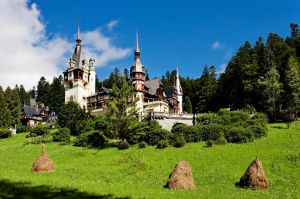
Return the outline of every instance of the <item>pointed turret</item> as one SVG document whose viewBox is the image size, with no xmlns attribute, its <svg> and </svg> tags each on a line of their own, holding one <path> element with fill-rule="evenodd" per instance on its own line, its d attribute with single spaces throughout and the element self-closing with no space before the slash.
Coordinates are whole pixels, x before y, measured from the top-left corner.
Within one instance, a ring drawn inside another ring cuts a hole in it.
<svg viewBox="0 0 300 199">
<path fill-rule="evenodd" d="M 140 50 L 139 46 L 138 33 L 136 33 L 136 45 L 134 53 L 134 62 L 130 70 L 130 75 L 132 79 L 132 83 L 134 87 L 135 87 L 137 91 L 142 91 L 144 90 L 145 74 L 145 69 L 142 63 L 141 64 L 140 55 Z"/>
<path fill-rule="evenodd" d="M 183 92 L 180 82 L 178 68 L 177 66 L 176 73 L 176 85 L 175 85 L 177 92 L 179 105 L 177 106 L 179 106 L 178 111 L 179 114 L 181 114 L 183 110 L 182 106 L 183 96 Z"/>
<path fill-rule="evenodd" d="M 80 36 L 80 25 L 78 21 L 77 33 L 76 40 L 77 45 L 80 45 L 81 41 Z"/>
</svg>

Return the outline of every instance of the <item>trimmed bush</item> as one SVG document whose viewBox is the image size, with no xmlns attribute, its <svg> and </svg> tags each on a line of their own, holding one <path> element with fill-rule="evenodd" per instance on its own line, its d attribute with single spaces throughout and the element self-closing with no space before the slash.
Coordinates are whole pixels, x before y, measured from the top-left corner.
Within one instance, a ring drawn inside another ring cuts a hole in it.
<svg viewBox="0 0 300 199">
<path fill-rule="evenodd" d="M 201 140 L 206 141 L 211 140 L 215 140 L 219 139 L 224 132 L 224 126 L 217 124 L 208 124 L 210 125 L 203 126 L 200 128 L 200 132 Z"/>
<path fill-rule="evenodd" d="M 12 136 L 12 134 L 11 130 L 7 129 L 2 129 L 1 127 L 0 132 L 0 138 L 8 138 Z"/>
<path fill-rule="evenodd" d="M 31 127 L 29 126 L 17 126 L 16 133 L 18 134 L 19 133 L 23 133 L 30 132 L 31 131 Z"/>
<path fill-rule="evenodd" d="M 139 148 L 142 149 L 146 148 L 147 145 L 145 141 L 141 141 L 139 144 Z"/>
<path fill-rule="evenodd" d="M 267 135 L 267 126 L 264 126 L 258 123 L 254 123 L 256 124 L 250 126 L 251 129 L 253 133 L 255 138 L 260 138 Z"/>
<path fill-rule="evenodd" d="M 53 135 L 53 141 L 56 142 L 63 142 L 68 143 L 70 142 L 71 134 L 69 129 L 67 128 L 62 128 L 60 129 L 54 133 L 53 133 L 52 137 Z"/>
<path fill-rule="evenodd" d="M 186 142 L 183 136 L 181 135 L 175 137 L 175 142 L 173 144 L 174 147 L 179 148 L 185 146 Z"/>
<path fill-rule="evenodd" d="M 104 136 L 102 132 L 96 131 L 92 131 L 85 133 L 78 135 L 74 143 L 74 146 L 90 147 L 93 148 L 103 148 L 105 147 L 107 143 L 107 139 L 106 136 Z"/>
<path fill-rule="evenodd" d="M 29 136 L 32 137 L 41 136 L 45 135 L 49 133 L 49 130 L 45 125 L 39 124 L 37 125 L 31 129 Z"/>
<path fill-rule="evenodd" d="M 128 149 L 130 145 L 129 144 L 126 140 L 124 140 L 119 142 L 118 141 L 117 147 L 119 150 L 123 150 Z"/>
<path fill-rule="evenodd" d="M 225 136 L 228 142 L 235 143 L 244 143 L 253 141 L 254 137 L 254 135 L 251 129 L 249 128 L 235 127 L 231 127 L 233 128 L 227 129 L 229 130 L 225 132 Z"/>
<path fill-rule="evenodd" d="M 35 144 L 48 143 L 53 141 L 53 139 L 51 135 L 46 134 L 42 136 L 30 137 L 25 139 L 24 144 L 25 145 L 31 144 Z"/>
<path fill-rule="evenodd" d="M 227 141 L 225 137 L 223 136 L 225 135 L 220 135 L 222 136 L 218 138 L 218 139 L 214 141 L 214 144 L 218 145 L 222 145 L 227 144 Z"/>
<path fill-rule="evenodd" d="M 206 143 L 206 147 L 212 147 L 214 143 L 214 141 L 212 140 L 207 140 Z"/>
<path fill-rule="evenodd" d="M 159 149 L 163 149 L 168 147 L 168 144 L 166 140 L 161 140 L 157 143 L 156 148 Z"/>
<path fill-rule="evenodd" d="M 169 137 L 171 133 L 168 131 L 164 129 L 159 128 L 161 129 L 156 129 L 146 132 L 145 140 L 148 144 L 153 146 L 159 144 L 157 143 L 161 140 L 167 140 Z"/>
</svg>

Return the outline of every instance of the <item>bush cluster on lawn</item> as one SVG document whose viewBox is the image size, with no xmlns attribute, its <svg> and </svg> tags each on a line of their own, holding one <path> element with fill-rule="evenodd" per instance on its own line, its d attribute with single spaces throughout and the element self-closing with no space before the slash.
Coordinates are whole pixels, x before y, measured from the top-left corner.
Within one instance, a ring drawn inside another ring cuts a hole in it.
<svg viewBox="0 0 300 199">
<path fill-rule="evenodd" d="M 17 126 L 16 133 L 26 133 L 31 131 L 31 127 L 29 126 Z"/>
<path fill-rule="evenodd" d="M 257 113 L 251 116 L 247 113 L 243 111 L 230 111 L 225 109 L 221 109 L 216 113 L 210 113 L 200 114 L 197 118 L 198 126 L 188 126 L 184 124 L 175 124 L 172 129 L 172 133 L 176 135 L 183 135 L 185 142 L 196 142 L 203 141 L 210 142 L 214 144 L 226 144 L 227 142 L 232 143 L 239 143 L 250 142 L 254 140 L 255 138 L 259 138 L 267 135 L 267 116 L 261 113 Z"/>
<path fill-rule="evenodd" d="M 11 130 L 7 129 L 5 129 L 1 128 L 0 131 L 0 138 L 8 138 L 12 136 L 12 134 Z"/>
<path fill-rule="evenodd" d="M 29 137 L 33 137 L 47 135 L 49 132 L 49 130 L 47 126 L 40 124 L 36 125 L 35 127 L 31 128 L 30 132 Z"/>
<path fill-rule="evenodd" d="M 29 137 L 25 139 L 24 144 L 25 145 L 31 144 L 35 144 L 48 143 L 53 141 L 53 139 L 51 135 L 50 134 L 46 134 L 44 135 L 32 137 Z"/>
<path fill-rule="evenodd" d="M 88 147 L 95 148 L 105 148 L 103 147 L 107 146 L 107 141 L 108 141 L 105 135 L 100 131 L 93 130 L 85 133 L 83 133 L 78 136 L 77 137 L 74 143 L 74 146 Z"/>
<path fill-rule="evenodd" d="M 130 145 L 129 144 L 126 140 L 124 140 L 117 143 L 117 148 L 120 150 L 128 149 Z"/>
<path fill-rule="evenodd" d="M 60 128 L 59 130 L 52 134 L 53 140 L 55 142 L 59 142 L 67 144 L 71 142 L 70 140 L 71 136 L 70 130 L 67 128 Z"/>
</svg>

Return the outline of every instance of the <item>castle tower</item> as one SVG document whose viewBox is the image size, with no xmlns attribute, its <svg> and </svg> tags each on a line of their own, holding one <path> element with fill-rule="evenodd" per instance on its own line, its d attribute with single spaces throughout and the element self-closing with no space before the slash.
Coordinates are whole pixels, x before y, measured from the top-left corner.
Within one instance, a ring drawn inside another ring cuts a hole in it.
<svg viewBox="0 0 300 199">
<path fill-rule="evenodd" d="M 130 70 L 130 76 L 132 80 L 132 84 L 138 92 L 142 92 L 144 91 L 145 75 L 146 75 L 144 66 L 142 64 L 140 58 L 140 51 L 139 47 L 138 34 L 136 34 L 136 46 L 134 54 L 134 62 Z"/>
<path fill-rule="evenodd" d="M 140 53 L 138 37 L 138 33 L 136 33 L 136 46 L 134 54 L 134 62 L 130 69 L 130 75 L 132 82 L 132 84 L 135 88 L 136 92 L 136 96 L 139 100 L 137 101 L 136 106 L 137 111 L 139 114 L 139 119 L 141 119 L 143 114 L 144 91 L 145 91 L 144 85 L 145 81 L 145 75 L 146 75 L 144 66 L 142 64 L 140 58 Z"/>
<path fill-rule="evenodd" d="M 96 81 L 96 77 L 95 66 L 94 67 L 95 60 L 94 58 L 90 58 L 89 63 L 89 79 L 90 93 L 91 95 L 95 94 Z"/>
<path fill-rule="evenodd" d="M 67 70 L 64 73 L 65 100 L 66 104 L 69 101 L 74 101 L 78 103 L 83 109 L 87 109 L 87 97 L 90 95 L 95 93 L 95 77 L 94 60 L 90 60 L 90 67 L 89 67 L 85 57 L 83 51 L 81 44 L 80 33 L 80 27 L 78 23 L 78 27 L 76 41 L 76 45 L 72 56 L 70 59 Z"/>
<path fill-rule="evenodd" d="M 180 115 L 183 111 L 183 92 L 180 82 L 178 68 L 177 66 L 176 75 L 176 85 L 175 85 L 177 92 L 179 105 L 178 112 Z"/>
</svg>

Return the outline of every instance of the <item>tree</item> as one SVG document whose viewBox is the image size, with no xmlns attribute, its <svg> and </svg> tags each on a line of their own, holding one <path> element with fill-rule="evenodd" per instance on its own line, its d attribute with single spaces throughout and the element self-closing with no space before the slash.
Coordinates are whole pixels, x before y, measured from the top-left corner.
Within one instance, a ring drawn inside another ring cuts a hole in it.
<svg viewBox="0 0 300 199">
<path fill-rule="evenodd" d="M 29 89 L 28 95 L 29 93 L 29 98 L 31 98 L 35 99 L 36 97 L 36 89 L 34 85 L 33 87 L 30 91 Z"/>
<path fill-rule="evenodd" d="M 48 105 L 50 100 L 49 96 L 50 90 L 50 86 L 48 81 L 46 81 L 45 77 L 41 77 L 38 83 L 37 87 L 37 91 L 36 95 L 37 93 L 36 101 Z"/>
<path fill-rule="evenodd" d="M 10 125 L 13 126 L 19 123 L 20 119 L 20 117 L 21 105 L 19 96 L 17 90 L 13 90 L 9 87 L 8 86 L 5 92 L 6 103 L 10 113 L 11 122 Z"/>
<path fill-rule="evenodd" d="M 20 85 L 19 89 L 18 90 L 19 97 L 20 99 L 21 105 L 29 105 L 30 99 L 30 94 L 25 91 L 27 90 L 25 90 L 23 85 Z"/>
<path fill-rule="evenodd" d="M 286 111 L 290 113 L 295 113 L 299 111 L 300 107 L 300 67 L 299 63 L 296 58 L 293 56 L 289 58 L 288 63 L 288 67 L 285 72 L 284 92 L 283 94 L 284 98 L 284 102 L 283 106 Z"/>
<path fill-rule="evenodd" d="M 105 112 L 107 117 L 110 121 L 112 125 L 112 129 L 117 136 L 123 140 L 127 139 L 128 141 L 138 134 L 138 122 L 136 106 L 137 98 L 134 91 L 134 87 L 127 82 L 123 75 L 120 79 L 119 83 L 113 85 L 113 87 L 110 91 L 110 98 L 105 108 Z"/>
<path fill-rule="evenodd" d="M 87 118 L 87 116 L 83 110 L 80 107 L 78 103 L 71 101 L 69 101 L 69 102 L 65 104 L 60 108 L 60 112 L 58 114 L 58 122 L 61 127 L 66 127 L 70 129 L 72 135 L 77 135 L 78 133 L 78 127 L 79 127 L 81 122 Z"/>
<path fill-rule="evenodd" d="M 268 72 L 265 77 L 261 77 L 257 82 L 259 86 L 259 92 L 261 96 L 261 98 L 260 102 L 262 106 L 264 109 L 263 111 L 269 113 L 267 114 L 276 120 L 277 104 L 279 96 L 280 96 L 282 84 L 279 81 L 279 74 L 275 67 L 272 67 Z"/>
<path fill-rule="evenodd" d="M 192 113 L 192 104 L 190 99 L 189 96 L 185 96 L 183 105 L 184 105 L 183 109 L 188 113 Z"/>
<path fill-rule="evenodd" d="M 1 109 L 0 114 L 0 128 L 6 128 L 10 127 L 12 122 L 10 112 L 8 108 L 7 103 L 5 96 L 5 94 L 1 86 L 0 87 L 0 111 Z"/>
<path fill-rule="evenodd" d="M 211 105 L 215 96 L 217 90 L 216 71 L 215 67 L 213 66 L 212 65 L 209 69 L 208 66 L 205 66 L 202 74 L 199 81 L 199 89 L 197 93 L 198 97 L 198 103 L 196 108 L 197 112 L 205 112 L 210 111 L 213 106 Z"/>
<path fill-rule="evenodd" d="M 49 108 L 57 113 L 61 110 L 60 109 L 63 105 L 65 101 L 65 91 L 63 83 L 63 79 L 61 75 L 58 78 L 56 77 L 55 76 L 50 86 L 50 91 L 49 96 L 48 94 L 50 100 L 49 101 Z"/>
</svg>

